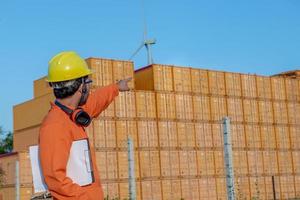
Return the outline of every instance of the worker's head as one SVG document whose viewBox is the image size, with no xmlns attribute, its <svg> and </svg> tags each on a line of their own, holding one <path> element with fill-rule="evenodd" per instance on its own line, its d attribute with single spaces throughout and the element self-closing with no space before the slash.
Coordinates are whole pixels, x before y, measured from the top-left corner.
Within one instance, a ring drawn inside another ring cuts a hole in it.
<svg viewBox="0 0 300 200">
<path fill-rule="evenodd" d="M 89 91 L 89 84 L 92 81 L 87 77 L 91 74 L 91 70 L 88 67 L 86 62 L 77 53 L 73 52 L 61 52 L 53 57 L 49 62 L 48 75 L 47 80 L 52 88 L 53 88 L 55 97 L 59 99 L 63 99 L 71 96 L 77 93 L 77 92 L 81 94 L 79 105 L 81 105 L 85 103 L 88 97 Z"/>
</svg>

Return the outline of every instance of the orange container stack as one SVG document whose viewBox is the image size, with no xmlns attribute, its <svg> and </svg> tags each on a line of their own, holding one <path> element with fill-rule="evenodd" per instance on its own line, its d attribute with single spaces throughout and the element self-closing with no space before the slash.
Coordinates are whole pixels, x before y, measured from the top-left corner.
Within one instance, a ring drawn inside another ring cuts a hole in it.
<svg viewBox="0 0 300 200">
<path fill-rule="evenodd" d="M 103 185 L 104 194 L 110 198 L 128 198 L 128 167 L 127 136 L 132 137 L 134 144 L 135 170 L 137 194 L 138 199 L 226 199 L 226 178 L 225 173 L 222 117 L 229 116 L 231 120 L 231 133 L 233 152 L 233 162 L 235 177 L 235 193 L 237 199 L 269 199 L 273 198 L 272 176 L 275 176 L 275 190 L 277 198 L 282 199 L 294 198 L 300 195 L 300 140 L 298 136 L 300 132 L 300 79 L 292 78 L 286 74 L 282 74 L 272 77 L 216 71 L 196 68 L 154 64 L 134 71 L 133 62 L 107 59 L 88 58 L 87 61 L 91 69 L 95 72 L 92 76 L 93 82 L 93 88 L 106 85 L 127 77 L 135 77 L 130 84 L 132 91 L 120 94 L 115 100 L 87 129 L 91 144 L 96 150 L 97 164 Z M 41 82 L 44 78 L 35 81 L 34 87 L 35 95 L 34 99 L 14 107 L 15 151 L 21 151 L 28 150 L 28 146 L 37 143 L 38 129 L 42 119 L 49 108 L 49 102 L 55 98 L 49 93 L 49 88 Z M 31 177 L 23 175 L 22 180 L 27 183 Z M 34 117 L 24 118 L 25 111 Z M 24 166 L 29 165 L 26 160 Z M 30 139 L 24 140 L 27 135 Z"/>
<path fill-rule="evenodd" d="M 298 158 L 300 142 L 297 136 L 300 130 L 298 126 L 300 118 L 299 113 L 299 95 L 300 89 L 299 80 L 285 74 L 272 77 L 216 71 L 186 67 L 165 66 L 168 73 L 155 74 L 158 69 L 163 72 L 162 65 L 151 65 L 136 71 L 135 76 L 135 85 L 137 89 L 152 90 L 158 94 L 157 103 L 158 124 L 164 124 L 163 120 L 170 124 L 177 124 L 177 136 L 173 125 L 169 125 L 173 136 L 166 130 L 165 134 L 160 133 L 159 137 L 161 149 L 166 149 L 168 144 L 170 151 L 176 146 L 176 136 L 179 154 L 180 170 L 181 175 L 186 173 L 186 168 L 181 169 L 183 157 L 189 159 L 189 164 L 193 163 L 193 159 L 185 156 L 185 148 L 191 148 L 196 150 L 197 164 L 197 176 L 199 181 L 205 177 L 209 178 L 210 182 L 202 180 L 199 186 L 204 188 L 203 184 L 214 185 L 211 189 L 211 194 L 201 193 L 201 188 L 199 188 L 200 199 L 205 199 L 225 198 L 225 193 L 221 198 L 219 190 L 221 179 L 225 177 L 223 147 L 223 141 L 221 119 L 225 116 L 229 116 L 231 120 L 231 126 L 234 170 L 236 178 L 236 195 L 242 198 L 252 198 L 267 199 L 271 197 L 270 187 L 273 175 L 275 179 L 277 198 L 297 197 L 297 190 L 285 188 L 286 184 L 295 189 L 297 183 L 291 177 L 297 176 L 299 164 Z M 182 123 L 193 123 L 193 131 L 189 130 L 184 131 Z M 144 76 L 151 77 L 151 81 L 143 81 Z M 162 97 L 161 93 L 166 93 L 166 97 Z M 177 158 L 172 161 L 177 164 Z M 163 142 L 167 138 L 169 142 Z M 168 83 L 167 88 L 164 83 Z"/>
</svg>

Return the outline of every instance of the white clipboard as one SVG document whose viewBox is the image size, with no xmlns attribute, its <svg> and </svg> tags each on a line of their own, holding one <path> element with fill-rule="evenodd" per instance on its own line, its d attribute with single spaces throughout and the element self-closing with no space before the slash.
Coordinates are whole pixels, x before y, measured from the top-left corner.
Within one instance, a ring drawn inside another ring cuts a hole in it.
<svg viewBox="0 0 300 200">
<path fill-rule="evenodd" d="M 66 176 L 70 178 L 75 183 L 81 186 L 89 185 L 95 181 L 94 178 L 93 168 L 91 159 L 90 150 L 88 139 L 83 139 L 81 140 L 73 141 L 70 151 L 68 162 L 66 168 Z M 41 168 L 39 157 L 39 145 L 31 146 L 30 145 L 29 149 L 31 165 L 33 180 L 34 189 L 35 193 L 40 192 L 44 192 L 48 190 L 47 186 L 44 181 L 44 179 Z"/>
</svg>

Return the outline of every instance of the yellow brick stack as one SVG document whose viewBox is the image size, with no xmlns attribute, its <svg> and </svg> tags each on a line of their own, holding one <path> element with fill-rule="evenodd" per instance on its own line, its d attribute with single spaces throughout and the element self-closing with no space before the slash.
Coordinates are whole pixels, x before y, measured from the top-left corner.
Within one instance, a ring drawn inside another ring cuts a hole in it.
<svg viewBox="0 0 300 200">
<path fill-rule="evenodd" d="M 223 116 L 229 116 L 232 122 L 231 129 L 232 134 L 234 167 L 236 181 L 236 193 L 237 197 L 257 198 L 264 199 L 272 198 L 272 187 L 271 176 L 275 176 L 277 198 L 293 198 L 300 195 L 299 184 L 299 158 L 299 140 L 296 135 L 299 134 L 300 106 L 300 92 L 299 81 L 293 72 L 293 77 L 284 73 L 278 76 L 271 77 L 198 69 L 184 67 L 153 65 L 140 70 L 135 73 L 135 85 L 137 89 L 143 89 L 154 90 L 158 96 L 157 101 L 158 120 L 166 119 L 177 124 L 177 137 L 179 154 L 184 154 L 182 131 L 178 127 L 178 123 L 193 123 L 193 128 L 185 131 L 187 141 L 191 142 L 195 138 L 195 145 L 188 146 L 195 150 L 198 167 L 197 178 L 199 178 L 199 191 L 201 199 L 207 199 L 224 198 L 224 171 L 222 129 L 220 121 Z M 200 192 L 209 185 L 215 185 L 215 190 Z M 164 93 L 167 97 L 161 101 L 160 94 Z M 145 77 L 152 77 L 150 81 L 144 83 Z M 189 158 L 189 164 L 193 163 L 194 155 Z M 171 164 L 176 166 L 176 158 Z M 182 167 L 179 159 L 180 172 Z M 180 195 L 183 196 L 183 190 Z"/>
</svg>

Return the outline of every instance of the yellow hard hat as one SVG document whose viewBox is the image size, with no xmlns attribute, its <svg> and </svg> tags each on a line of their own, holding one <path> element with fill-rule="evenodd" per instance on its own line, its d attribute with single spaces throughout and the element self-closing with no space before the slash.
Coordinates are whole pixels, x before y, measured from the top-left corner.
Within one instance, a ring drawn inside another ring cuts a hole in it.
<svg viewBox="0 0 300 200">
<path fill-rule="evenodd" d="M 47 82 L 58 82 L 70 80 L 86 76 L 91 74 L 92 73 L 84 59 L 81 58 L 77 53 L 72 51 L 67 51 L 69 52 L 62 52 L 56 55 L 49 61 Z"/>
</svg>

